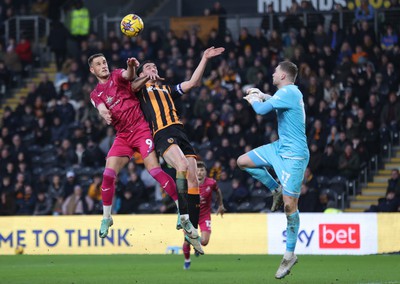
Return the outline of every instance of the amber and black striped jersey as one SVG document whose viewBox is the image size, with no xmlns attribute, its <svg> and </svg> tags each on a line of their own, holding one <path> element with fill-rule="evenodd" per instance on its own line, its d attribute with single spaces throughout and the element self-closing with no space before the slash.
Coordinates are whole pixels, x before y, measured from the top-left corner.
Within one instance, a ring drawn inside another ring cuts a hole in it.
<svg viewBox="0 0 400 284">
<path fill-rule="evenodd" d="M 181 88 L 180 84 L 172 86 L 170 85 L 162 85 L 147 83 L 137 94 L 140 101 L 142 110 L 147 120 L 154 135 L 160 130 L 165 128 L 173 124 L 178 124 L 182 125 L 182 123 L 179 119 L 178 113 L 174 104 L 174 100 L 179 97 L 184 93 Z"/>
</svg>

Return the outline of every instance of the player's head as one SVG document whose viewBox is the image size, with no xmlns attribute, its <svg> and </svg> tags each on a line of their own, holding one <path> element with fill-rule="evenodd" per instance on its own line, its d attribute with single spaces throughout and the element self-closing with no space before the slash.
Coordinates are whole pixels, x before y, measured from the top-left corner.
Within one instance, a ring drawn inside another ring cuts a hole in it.
<svg viewBox="0 0 400 284">
<path fill-rule="evenodd" d="M 105 57 L 102 53 L 92 54 L 88 59 L 88 63 L 90 70 L 90 72 L 96 76 L 97 78 L 104 79 L 108 78 L 109 74 L 110 74 L 106 58 Z"/>
<path fill-rule="evenodd" d="M 140 77 L 150 75 L 158 75 L 158 70 L 156 64 L 152 61 L 150 60 L 146 60 L 140 64 L 137 70 L 137 75 Z"/>
<path fill-rule="evenodd" d="M 282 86 L 280 85 L 293 84 L 295 81 L 297 76 L 298 70 L 297 66 L 293 63 L 289 61 L 281 61 L 275 69 L 275 71 L 273 75 L 273 84 L 278 87 Z"/>
<path fill-rule="evenodd" d="M 207 170 L 205 165 L 203 161 L 197 161 L 197 174 L 199 183 L 203 183 L 205 178 L 206 178 L 207 174 Z"/>
</svg>

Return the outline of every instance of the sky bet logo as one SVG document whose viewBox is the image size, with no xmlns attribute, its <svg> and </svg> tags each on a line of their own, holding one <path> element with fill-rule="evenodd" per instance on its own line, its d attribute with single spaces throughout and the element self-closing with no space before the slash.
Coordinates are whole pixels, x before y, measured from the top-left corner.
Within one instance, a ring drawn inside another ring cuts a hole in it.
<svg viewBox="0 0 400 284">
<path fill-rule="evenodd" d="M 359 249 L 361 244 L 360 239 L 360 224 L 319 224 L 319 247 L 322 249 Z"/>
</svg>

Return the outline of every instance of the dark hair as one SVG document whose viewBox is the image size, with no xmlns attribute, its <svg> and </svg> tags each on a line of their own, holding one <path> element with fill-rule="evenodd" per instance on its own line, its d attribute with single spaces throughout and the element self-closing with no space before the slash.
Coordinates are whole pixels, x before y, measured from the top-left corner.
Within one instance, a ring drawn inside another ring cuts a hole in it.
<svg viewBox="0 0 400 284">
<path fill-rule="evenodd" d="M 142 62 L 139 66 L 136 73 L 138 74 L 136 75 L 140 75 L 140 73 L 142 73 L 144 65 L 150 63 L 154 63 L 154 62 L 150 60 L 146 60 Z"/>
<path fill-rule="evenodd" d="M 288 75 L 289 79 L 293 82 L 295 82 L 298 73 L 298 69 L 297 66 L 293 63 L 289 61 L 283 61 L 278 64 L 283 72 L 284 72 Z"/>
<path fill-rule="evenodd" d="M 95 58 L 101 57 L 105 57 L 104 54 L 100 53 L 95 54 L 91 55 L 88 59 L 88 64 L 90 67 L 92 63 Z"/>
<path fill-rule="evenodd" d="M 197 163 L 197 167 L 199 168 L 203 168 L 206 169 L 205 163 L 203 161 L 199 161 L 198 159 Z"/>
</svg>

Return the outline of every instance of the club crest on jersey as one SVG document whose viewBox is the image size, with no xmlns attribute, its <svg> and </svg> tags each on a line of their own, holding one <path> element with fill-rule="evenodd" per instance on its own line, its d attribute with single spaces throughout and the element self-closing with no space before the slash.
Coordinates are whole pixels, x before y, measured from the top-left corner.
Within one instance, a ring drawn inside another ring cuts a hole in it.
<svg viewBox="0 0 400 284">
<path fill-rule="evenodd" d="M 168 137 L 167 142 L 171 144 L 174 143 L 174 138 L 169 138 Z"/>
<path fill-rule="evenodd" d="M 111 97 L 107 96 L 106 98 L 106 102 L 107 104 L 111 104 L 113 101 L 113 97 Z"/>
</svg>

